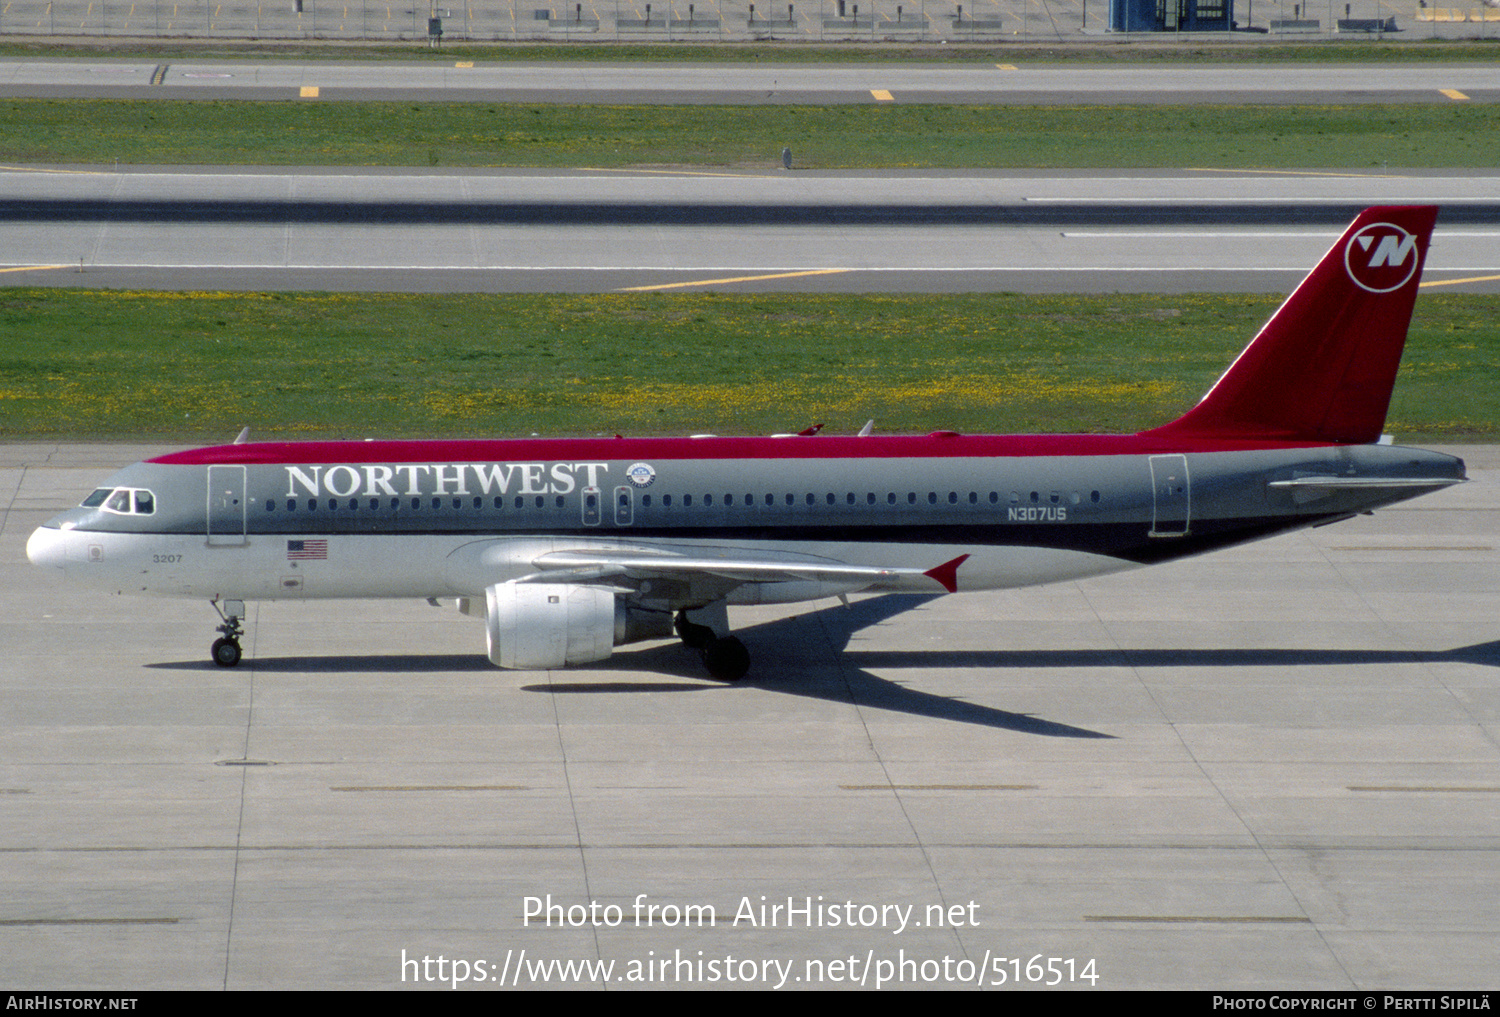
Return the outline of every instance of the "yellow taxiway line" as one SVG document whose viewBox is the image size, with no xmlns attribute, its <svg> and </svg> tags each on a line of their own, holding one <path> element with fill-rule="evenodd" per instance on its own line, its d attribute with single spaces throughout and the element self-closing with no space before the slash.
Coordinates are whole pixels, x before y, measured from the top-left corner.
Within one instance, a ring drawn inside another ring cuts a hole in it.
<svg viewBox="0 0 1500 1017">
<path fill-rule="evenodd" d="M 793 278 L 844 273 L 852 270 L 844 268 L 813 270 L 712 279 L 664 284 L 630 287 L 620 289 L 615 292 L 637 292 L 719 284 L 724 284 Z"/>
<path fill-rule="evenodd" d="M 1483 282 L 1500 280 L 1500 275 L 1489 275 L 1484 276 L 1439 280 L 1424 281 L 1418 284 L 1420 288 L 1424 288 L 1459 284 Z"/>
</svg>

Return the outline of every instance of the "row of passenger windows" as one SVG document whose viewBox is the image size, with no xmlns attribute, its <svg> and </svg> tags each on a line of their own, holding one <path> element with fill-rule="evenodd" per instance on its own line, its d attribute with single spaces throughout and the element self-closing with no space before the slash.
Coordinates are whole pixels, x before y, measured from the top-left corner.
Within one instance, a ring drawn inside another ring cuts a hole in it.
<svg viewBox="0 0 1500 1017">
<path fill-rule="evenodd" d="M 958 492 L 950 491 L 945 496 L 937 492 L 926 492 L 925 499 L 928 504 L 936 505 L 944 500 L 951 505 L 960 504 L 964 499 Z M 1052 491 L 1044 499 L 1052 504 L 1061 504 L 1066 501 L 1076 505 L 1082 502 L 1083 496 L 1079 491 L 1065 493 Z M 841 500 L 850 507 L 859 504 L 859 497 L 853 492 L 847 492 Z M 821 500 L 830 506 L 837 505 L 841 499 L 836 493 L 830 492 L 824 495 Z M 887 505 L 898 505 L 902 499 L 896 492 L 887 492 L 884 500 Z M 969 491 L 966 501 L 971 505 L 980 505 L 982 497 L 979 492 Z M 815 506 L 820 500 L 816 493 L 806 493 L 803 499 L 806 506 Z M 866 505 L 877 505 L 880 500 L 875 492 L 867 492 L 863 498 Z M 1029 495 L 1030 504 L 1043 504 L 1044 498 L 1041 492 L 1032 491 Z M 784 506 L 794 506 L 798 499 L 793 492 L 782 495 Z M 907 492 L 904 497 L 907 505 L 919 504 L 919 493 Z M 735 496 L 726 493 L 718 504 L 728 507 L 735 506 Z M 1001 503 L 1000 492 L 990 491 L 987 499 L 989 504 L 994 505 Z M 1009 504 L 1021 504 L 1024 496 L 1012 490 L 1009 495 Z M 764 506 L 774 506 L 777 502 L 777 495 L 768 492 L 764 497 Z M 682 507 L 693 507 L 694 495 L 686 494 L 681 496 Z M 707 494 L 702 497 L 702 505 L 712 507 L 715 503 L 715 495 Z M 755 504 L 755 495 L 745 494 L 742 502 L 747 507 Z M 672 507 L 673 495 L 662 495 L 662 507 Z M 642 507 L 651 507 L 652 495 L 642 495 Z M 1091 491 L 1089 497 L 1094 504 L 1101 500 L 1099 491 Z"/>
<path fill-rule="evenodd" d="M 360 497 L 346 499 L 307 499 L 305 505 L 306 511 L 352 511 L 361 509 L 362 503 Z M 466 499 L 459 497 L 448 499 L 436 496 L 429 498 L 411 496 L 407 510 L 420 511 L 429 506 L 431 511 L 442 510 L 450 500 L 452 509 L 461 510 L 466 507 Z M 388 498 L 388 511 L 403 511 L 403 499 L 399 497 Z M 368 498 L 368 511 L 379 511 L 384 506 L 381 498 Z M 285 503 L 285 512 L 296 512 L 301 504 L 296 498 L 288 498 Z M 526 508 L 530 500 L 524 496 L 517 496 L 514 500 L 514 509 Z M 276 512 L 278 503 L 275 499 L 267 499 L 264 504 L 265 512 Z M 534 497 L 534 508 L 545 508 L 548 497 L 539 495 Z M 485 498 L 473 497 L 471 508 L 477 510 L 485 508 Z M 565 508 L 566 498 L 557 494 L 553 499 L 555 508 Z M 496 509 L 504 508 L 505 498 L 495 497 L 492 505 Z"/>
<path fill-rule="evenodd" d="M 485 509 L 485 497 L 473 497 L 471 504 L 463 497 L 410 497 L 405 507 L 401 498 L 367 498 L 368 511 L 403 511 L 442 510 L 450 505 L 453 510 Z M 659 496 L 661 508 L 670 508 L 677 504 L 684 508 L 721 506 L 734 508 L 737 499 L 730 493 L 718 498 L 710 493 L 696 499 L 692 494 L 679 495 L 664 494 Z M 1085 496 L 1080 492 L 1029 492 L 1028 497 L 1012 490 L 1007 504 L 1080 504 Z M 347 499 L 305 499 L 305 511 L 353 511 L 362 509 L 362 499 L 355 497 Z M 984 500 L 979 492 L 969 491 L 965 498 L 954 490 L 943 495 L 937 492 L 926 492 L 924 501 L 931 506 L 941 503 L 979 505 Z M 551 499 L 555 508 L 562 509 L 566 504 L 565 496 L 515 496 L 512 507 L 518 511 L 530 507 L 543 509 Z M 808 492 L 801 499 L 806 506 L 815 506 L 821 501 L 830 506 L 836 505 L 842 500 L 846 506 L 855 506 L 861 501 L 854 492 L 848 492 L 841 498 L 831 491 L 822 496 Z M 795 493 L 765 493 L 763 499 L 764 506 L 795 506 L 799 499 Z M 917 492 L 908 492 L 902 497 L 887 491 L 883 501 L 888 505 L 917 505 L 922 500 Z M 296 512 L 303 503 L 293 497 L 285 500 L 285 512 Z M 863 501 L 868 506 L 878 505 L 880 501 L 875 492 L 866 492 Z M 1000 505 L 1001 492 L 990 491 L 987 496 L 988 505 Z M 653 507 L 653 494 L 643 494 L 640 499 L 643 510 Z M 268 498 L 264 504 L 265 512 L 278 511 L 278 500 Z M 756 495 L 744 494 L 742 506 L 751 507 L 757 503 Z M 506 509 L 506 497 L 494 497 L 493 509 Z M 1100 491 L 1094 490 L 1087 495 L 1093 504 L 1101 501 Z M 617 499 L 621 506 L 629 505 L 629 494 L 620 492 Z M 592 506 L 595 495 L 587 495 Z"/>
</svg>

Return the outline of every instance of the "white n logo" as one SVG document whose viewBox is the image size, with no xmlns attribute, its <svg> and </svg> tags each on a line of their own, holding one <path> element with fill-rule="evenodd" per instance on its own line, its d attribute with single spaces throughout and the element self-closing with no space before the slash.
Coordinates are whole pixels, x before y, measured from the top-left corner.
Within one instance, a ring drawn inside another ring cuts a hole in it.
<svg viewBox="0 0 1500 1017">
<path fill-rule="evenodd" d="M 1409 234 L 1399 237 L 1389 234 L 1381 238 L 1368 264 L 1372 269 L 1387 266 L 1393 267 L 1401 265 L 1414 250 L 1416 238 Z"/>
<path fill-rule="evenodd" d="M 1349 239 L 1344 251 L 1344 266 L 1351 280 L 1365 291 L 1380 294 L 1394 292 L 1407 284 L 1416 273 L 1422 258 L 1417 248 L 1418 237 L 1395 223 L 1377 222 L 1365 225 Z"/>
</svg>

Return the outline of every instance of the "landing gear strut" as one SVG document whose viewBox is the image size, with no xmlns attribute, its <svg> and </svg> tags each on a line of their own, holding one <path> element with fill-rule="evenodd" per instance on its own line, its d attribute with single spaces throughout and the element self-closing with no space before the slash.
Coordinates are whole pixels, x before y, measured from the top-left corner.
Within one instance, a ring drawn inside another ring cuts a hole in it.
<svg viewBox="0 0 1500 1017">
<path fill-rule="evenodd" d="M 674 626 L 682 642 L 690 648 L 698 650 L 709 675 L 718 681 L 735 682 L 744 677 L 751 665 L 748 651 L 739 639 L 731 635 L 718 636 L 712 628 L 689 620 L 686 611 L 679 611 L 674 622 Z"/>
<path fill-rule="evenodd" d="M 224 623 L 215 629 L 223 635 L 211 645 L 211 658 L 214 664 L 220 667 L 235 667 L 241 662 L 242 650 L 239 639 L 243 632 L 244 605 L 242 601 L 225 601 L 223 610 L 215 600 L 212 604 Z"/>
</svg>

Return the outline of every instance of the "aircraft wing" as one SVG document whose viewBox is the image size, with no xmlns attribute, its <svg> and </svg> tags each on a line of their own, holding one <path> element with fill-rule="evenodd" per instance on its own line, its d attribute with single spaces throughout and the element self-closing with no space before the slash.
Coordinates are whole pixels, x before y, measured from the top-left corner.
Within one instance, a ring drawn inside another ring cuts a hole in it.
<svg viewBox="0 0 1500 1017">
<path fill-rule="evenodd" d="M 720 596 L 743 584 L 805 582 L 828 584 L 831 594 L 877 587 L 885 590 L 908 589 L 936 592 L 935 587 L 956 593 L 958 568 L 969 555 L 964 555 L 929 569 L 856 565 L 809 556 L 773 555 L 733 552 L 722 555 L 703 554 L 699 549 L 682 553 L 641 549 L 578 549 L 547 552 L 531 560 L 536 572 L 516 580 L 523 583 L 573 583 L 608 586 L 633 594 L 645 593 L 651 583 L 690 587 L 696 595 L 710 591 Z"/>
</svg>

